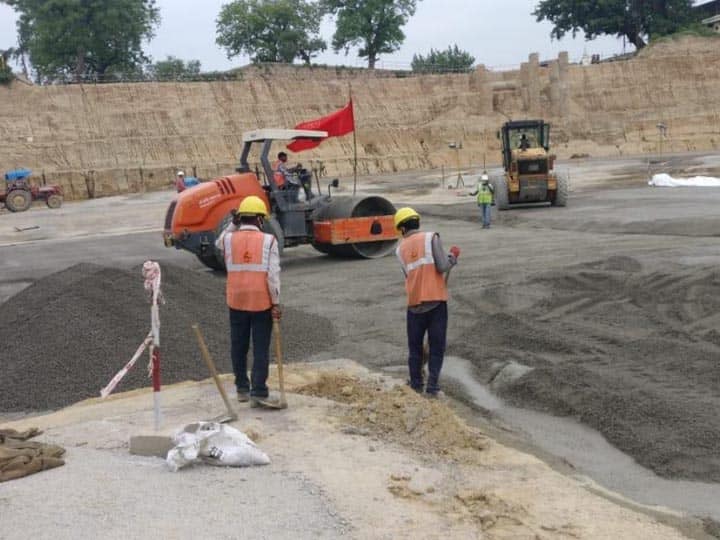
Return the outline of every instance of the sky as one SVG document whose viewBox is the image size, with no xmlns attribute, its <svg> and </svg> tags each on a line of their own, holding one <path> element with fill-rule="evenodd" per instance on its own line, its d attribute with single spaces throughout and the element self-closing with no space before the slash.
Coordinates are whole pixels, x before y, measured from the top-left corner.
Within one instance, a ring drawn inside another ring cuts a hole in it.
<svg viewBox="0 0 720 540">
<path fill-rule="evenodd" d="M 432 49 L 445 49 L 450 45 L 456 44 L 473 55 L 477 62 L 496 69 L 511 69 L 526 61 L 529 53 L 539 52 L 541 60 L 555 58 L 560 51 L 568 51 L 571 60 L 579 60 L 585 52 L 605 56 L 623 52 L 623 42 L 611 36 L 604 36 L 587 43 L 581 34 L 575 38 L 567 37 L 559 41 L 550 39 L 552 25 L 547 22 L 537 23 L 531 13 L 539 0 L 420 0 L 415 14 L 404 28 L 406 39 L 400 50 L 393 54 L 380 56 L 377 68 L 408 68 L 415 53 L 426 54 Z M 162 19 L 155 36 L 146 46 L 145 51 L 156 61 L 171 55 L 186 60 L 200 60 L 203 71 L 224 70 L 248 64 L 250 59 L 241 55 L 229 60 L 224 51 L 215 44 L 215 21 L 221 8 L 229 0 L 157 0 Z M 16 45 L 16 15 L 10 7 L 0 3 L 0 49 L 5 49 Z M 356 50 L 345 56 L 344 52 L 337 54 L 328 49 L 313 60 L 320 64 L 359 66 L 366 65 L 366 61 L 357 57 Z M 326 17 L 321 28 L 322 37 L 329 42 L 335 27 L 333 21 Z M 633 47 L 628 45 L 628 53 Z"/>
</svg>

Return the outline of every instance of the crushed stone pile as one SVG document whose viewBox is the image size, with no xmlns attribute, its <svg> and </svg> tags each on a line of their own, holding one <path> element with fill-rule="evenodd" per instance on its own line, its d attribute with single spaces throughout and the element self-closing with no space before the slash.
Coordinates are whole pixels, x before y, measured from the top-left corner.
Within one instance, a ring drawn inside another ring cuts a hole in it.
<svg viewBox="0 0 720 540">
<path fill-rule="evenodd" d="M 345 431 L 352 434 L 373 436 L 408 447 L 420 452 L 461 458 L 465 460 L 472 460 L 487 444 L 487 439 L 477 430 L 470 427 L 461 420 L 448 405 L 438 400 L 430 400 L 404 385 L 388 387 L 349 375 L 326 373 L 319 376 L 318 380 L 295 389 L 296 393 L 329 399 L 350 406 L 337 412 L 346 426 Z"/>
<path fill-rule="evenodd" d="M 96 397 L 117 371 L 125 365 L 150 330 L 150 308 L 139 267 L 129 271 L 89 264 L 80 264 L 41 279 L 0 305 L 0 370 L 0 412 L 41 411 L 59 408 L 87 398 Z M 199 324 L 219 371 L 231 372 L 229 328 L 224 276 L 190 270 L 162 262 L 162 288 L 166 302 L 161 308 L 162 382 L 167 384 L 188 380 L 201 380 L 210 376 L 200 354 L 191 324 Z M 316 315 L 285 308 L 282 321 L 285 362 L 301 361 L 332 346 L 337 340 L 330 321 Z M 149 386 L 146 353 L 125 377 L 114 392 Z"/>
</svg>

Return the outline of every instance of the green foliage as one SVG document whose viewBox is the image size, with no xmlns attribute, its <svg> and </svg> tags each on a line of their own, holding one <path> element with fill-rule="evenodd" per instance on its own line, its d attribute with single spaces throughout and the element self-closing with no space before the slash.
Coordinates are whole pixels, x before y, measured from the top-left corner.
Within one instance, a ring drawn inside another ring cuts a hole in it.
<svg viewBox="0 0 720 540">
<path fill-rule="evenodd" d="M 413 72 L 427 73 L 438 72 L 466 72 L 470 71 L 476 59 L 469 52 L 460 50 L 456 44 L 453 46 L 449 46 L 445 51 L 431 49 L 429 54 L 426 56 L 415 54 L 411 64 Z"/>
<path fill-rule="evenodd" d="M 13 72 L 10 67 L 7 63 L 8 55 L 1 51 L 0 52 L 0 85 L 6 85 L 10 83 L 14 78 Z"/>
<path fill-rule="evenodd" d="M 109 73 L 131 72 L 148 61 L 142 51 L 142 41 L 152 37 L 154 28 L 159 22 L 159 12 L 153 0 L 3 0 L 19 13 L 18 30 L 20 49 L 27 52 L 38 79 L 42 81 L 63 79 L 71 76 L 76 80 L 98 76 L 102 77 Z"/>
<path fill-rule="evenodd" d="M 217 44 L 226 49 L 229 58 L 245 53 L 252 57 L 253 63 L 273 62 L 292 63 L 297 57 L 306 64 L 310 64 L 311 59 L 327 47 L 326 42 L 319 37 L 320 25 L 323 13 L 319 5 L 305 0 L 235 0 L 223 6 L 217 21 Z"/>
<path fill-rule="evenodd" d="M 584 32 L 588 41 L 602 34 L 608 34 L 626 38 L 639 49 L 646 45 L 648 36 L 653 38 L 674 33 L 696 21 L 696 16 L 692 8 L 693 0 L 606 0 L 593 2 L 572 0 L 541 0 L 533 13 L 538 21 L 549 20 L 554 26 L 551 35 L 559 40 L 570 31 L 574 37 L 580 29 Z"/>
<path fill-rule="evenodd" d="M 399 49 L 405 38 L 402 28 L 411 16 L 415 14 L 417 0 L 323 0 L 323 5 L 327 12 L 337 16 L 336 28 L 331 45 L 336 52 L 344 48 L 346 55 L 351 47 L 360 46 L 358 53 L 361 58 L 368 58 L 368 68 L 374 68 L 379 55 L 392 53 Z"/>
<path fill-rule="evenodd" d="M 654 36 L 652 41 L 661 41 L 667 39 L 677 39 L 685 36 L 720 39 L 720 34 L 715 31 L 711 28 L 701 23 L 692 23 L 679 29 L 678 31 L 668 35 L 659 37 Z"/>
<path fill-rule="evenodd" d="M 173 56 L 168 56 L 165 60 L 159 61 L 152 64 L 147 68 L 147 74 L 149 78 L 159 80 L 197 79 L 200 74 L 201 70 L 201 65 L 199 60 L 189 60 L 187 62 Z"/>
</svg>

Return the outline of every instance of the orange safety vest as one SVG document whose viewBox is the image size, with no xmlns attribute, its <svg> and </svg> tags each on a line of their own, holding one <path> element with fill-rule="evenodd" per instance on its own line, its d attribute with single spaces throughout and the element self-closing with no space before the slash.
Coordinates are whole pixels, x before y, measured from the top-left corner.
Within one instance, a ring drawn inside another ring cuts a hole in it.
<svg viewBox="0 0 720 540">
<path fill-rule="evenodd" d="M 272 305 L 267 279 L 270 261 L 270 250 L 275 240 L 272 235 L 250 230 L 240 230 L 225 235 L 224 240 L 225 259 L 227 274 L 226 296 L 228 306 L 234 310 L 257 312 L 270 309 Z"/>
<path fill-rule="evenodd" d="M 443 275 L 436 269 L 432 251 L 432 239 L 435 233 L 431 232 L 417 233 L 403 239 L 395 252 L 406 274 L 406 289 L 408 301 L 408 306 L 415 306 L 424 302 L 447 301 L 448 297 L 447 287 Z"/>
<path fill-rule="evenodd" d="M 283 188 L 286 182 L 285 176 L 279 169 L 281 163 L 283 163 L 279 160 L 275 162 L 273 169 L 274 171 L 274 179 L 276 184 L 278 188 Z"/>
</svg>

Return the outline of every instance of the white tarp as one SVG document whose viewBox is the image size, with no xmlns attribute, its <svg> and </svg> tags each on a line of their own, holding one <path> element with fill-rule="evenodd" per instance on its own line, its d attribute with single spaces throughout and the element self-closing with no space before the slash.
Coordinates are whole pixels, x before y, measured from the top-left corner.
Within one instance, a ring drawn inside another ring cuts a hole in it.
<svg viewBox="0 0 720 540">
<path fill-rule="evenodd" d="M 168 452 L 166 461 L 171 470 L 175 472 L 181 468 L 196 462 L 200 462 L 220 466 L 240 466 L 266 465 L 270 463 L 269 457 L 259 448 L 242 432 L 230 426 L 213 422 L 200 422 L 186 426 L 176 433 L 173 439 L 176 446 Z"/>
<path fill-rule="evenodd" d="M 649 185 L 655 187 L 720 187 L 720 178 L 713 177 L 699 176 L 687 178 L 675 178 L 665 173 L 654 175 L 649 182 Z"/>
</svg>

